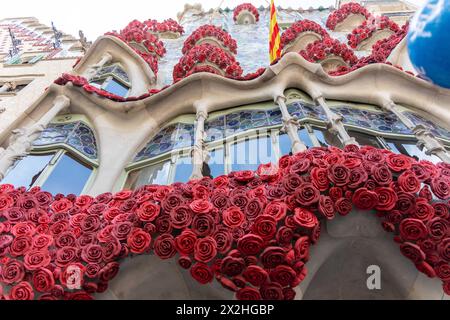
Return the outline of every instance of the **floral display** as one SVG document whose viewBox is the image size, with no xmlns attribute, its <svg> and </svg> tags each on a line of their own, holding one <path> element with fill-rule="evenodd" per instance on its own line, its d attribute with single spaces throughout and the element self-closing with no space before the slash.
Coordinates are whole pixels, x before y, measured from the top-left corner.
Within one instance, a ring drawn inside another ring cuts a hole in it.
<svg viewBox="0 0 450 320">
<path fill-rule="evenodd" d="M 187 54 L 191 49 L 195 47 L 200 40 L 206 38 L 210 37 L 215 39 L 222 44 L 222 46 L 228 50 L 232 53 L 237 54 L 237 44 L 235 40 L 225 31 L 220 28 L 213 25 L 203 25 L 193 32 L 186 40 L 183 47 L 182 52 L 183 54 Z"/>
<path fill-rule="evenodd" d="M 369 38 L 377 31 L 384 30 L 388 29 L 396 34 L 400 29 L 398 25 L 386 16 L 381 16 L 383 17 L 372 18 L 364 21 L 360 26 L 356 28 L 347 36 L 348 40 L 348 45 L 352 48 L 357 48 L 360 43 Z"/>
<path fill-rule="evenodd" d="M 194 73 L 203 72 L 208 72 L 218 74 L 222 73 L 226 76 L 232 78 L 241 76 L 243 71 L 239 64 L 231 54 L 216 46 L 206 43 L 198 45 L 193 48 L 184 56 L 180 60 L 178 64 L 174 67 L 173 74 L 174 83 Z"/>
<path fill-rule="evenodd" d="M 159 22 L 156 20 L 151 19 L 146 21 L 143 23 L 147 26 L 148 30 L 154 33 L 159 33 L 170 32 L 177 33 L 181 35 L 184 33 L 184 29 L 179 23 L 172 19 L 168 19 L 163 21 L 164 22 Z"/>
<path fill-rule="evenodd" d="M 193 278 L 201 284 L 208 284 L 215 280 L 241 300 L 290 300 L 295 298 L 295 288 L 306 278 L 311 246 L 319 241 L 322 222 L 332 220 L 336 215 L 347 216 L 355 208 L 378 216 L 384 229 L 393 234 L 401 253 L 412 261 L 419 271 L 430 277 L 442 280 L 444 293 L 450 294 L 450 165 L 442 163 L 436 165 L 376 148 L 351 145 L 342 150 L 334 147 L 309 149 L 305 152 L 281 158 L 278 165 L 261 165 L 257 171 L 234 172 L 229 175 L 164 186 L 148 185 L 133 191 L 125 190 L 115 194 L 107 193 L 96 196 L 53 195 L 36 187 L 28 191 L 23 187 L 15 189 L 12 185 L 0 185 L 0 298 L 16 300 L 73 300 L 92 299 L 95 293 L 106 292 L 109 282 L 118 275 L 121 260 L 137 255 L 154 254 L 163 260 L 176 258 L 180 267 L 188 270 Z"/>
<path fill-rule="evenodd" d="M 330 37 L 329 36 L 328 32 L 324 29 L 317 23 L 313 21 L 305 19 L 306 20 L 301 20 L 296 22 L 291 26 L 282 34 L 281 39 L 281 47 L 282 49 L 289 45 L 297 39 L 299 35 L 305 32 L 313 32 L 321 36 L 322 39 Z"/>
<path fill-rule="evenodd" d="M 300 53 L 305 59 L 311 62 L 319 62 L 324 60 L 331 55 L 338 56 L 351 66 L 356 63 L 358 59 L 352 50 L 348 46 L 343 43 L 341 43 L 337 40 L 330 38 L 324 38 L 326 39 L 316 41 L 308 45 L 304 51 L 303 49 Z"/>
<path fill-rule="evenodd" d="M 357 3 L 349 2 L 351 3 L 346 3 L 342 5 L 339 9 L 332 12 L 329 16 L 326 23 L 326 27 L 331 30 L 334 30 L 336 27 L 336 25 L 345 20 L 349 15 L 354 14 L 358 14 L 364 16 L 368 20 L 371 16 L 371 15 L 366 8 Z"/>
<path fill-rule="evenodd" d="M 250 12 L 255 18 L 255 21 L 258 22 L 259 20 L 259 13 L 256 7 L 250 3 L 244 3 L 240 5 L 239 5 L 234 9 L 233 16 L 234 21 L 236 22 L 238 17 L 239 16 L 241 12 L 246 11 Z"/>
</svg>

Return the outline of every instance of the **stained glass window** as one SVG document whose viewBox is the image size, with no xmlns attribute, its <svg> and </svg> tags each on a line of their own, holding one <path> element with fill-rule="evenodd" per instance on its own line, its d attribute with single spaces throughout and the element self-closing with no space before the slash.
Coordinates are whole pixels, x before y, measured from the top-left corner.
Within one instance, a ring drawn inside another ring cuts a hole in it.
<svg viewBox="0 0 450 320">
<path fill-rule="evenodd" d="M 430 120 L 424 118 L 417 114 L 410 112 L 405 112 L 405 115 L 409 118 L 410 118 L 413 123 L 417 125 L 421 124 L 425 127 L 430 130 L 431 133 L 437 137 L 440 137 L 445 139 L 450 140 L 450 131 L 438 125 L 434 122 Z"/>
</svg>

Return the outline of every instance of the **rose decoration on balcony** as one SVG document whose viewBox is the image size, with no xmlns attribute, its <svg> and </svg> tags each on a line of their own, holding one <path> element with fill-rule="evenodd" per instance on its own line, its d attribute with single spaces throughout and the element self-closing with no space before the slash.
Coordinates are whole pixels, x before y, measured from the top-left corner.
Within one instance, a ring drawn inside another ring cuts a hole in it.
<svg viewBox="0 0 450 320">
<path fill-rule="evenodd" d="M 374 33 L 381 31 L 388 31 L 388 33 L 385 32 L 384 37 L 386 38 L 393 34 L 397 33 L 400 29 L 398 25 L 386 16 L 381 16 L 383 17 L 372 18 L 365 21 L 358 27 L 353 30 L 347 37 L 348 41 L 348 45 L 352 48 L 356 49 L 360 44 L 374 35 Z"/>
<path fill-rule="evenodd" d="M 207 43 L 193 47 L 185 56 L 183 56 L 174 68 L 173 75 L 174 83 L 194 73 L 203 72 L 208 72 L 232 78 L 241 76 L 243 71 L 239 64 L 232 55 L 220 48 Z"/>
<path fill-rule="evenodd" d="M 406 36 L 409 28 L 409 24 L 405 24 L 401 29 L 394 34 L 388 38 L 381 40 L 374 44 L 372 48 L 372 52 L 371 57 L 375 62 L 385 62 L 388 58 L 392 52 L 397 46 Z"/>
<path fill-rule="evenodd" d="M 225 50 L 228 50 L 230 53 L 237 54 L 237 44 L 235 40 L 225 31 L 220 28 L 213 25 L 203 25 L 193 32 L 186 40 L 183 47 L 182 52 L 183 54 L 187 54 L 190 50 L 202 42 L 210 39 L 213 43 L 216 42 L 218 46 Z"/>
<path fill-rule="evenodd" d="M 401 253 L 413 262 L 420 273 L 442 280 L 444 293 L 450 294 L 450 202 L 450 164 L 435 164 L 367 146 L 360 148 L 353 145 L 343 148 L 312 148 L 302 153 L 281 158 L 278 165 L 261 165 L 257 171 L 234 172 L 229 175 L 164 186 L 144 186 L 134 191 L 125 190 L 115 194 L 107 193 L 97 196 L 52 195 L 36 186 L 28 191 L 23 187 L 15 189 L 12 185 L 0 185 L 0 299 L 45 300 L 71 300 L 92 299 L 94 294 L 106 292 L 109 282 L 119 274 L 120 262 L 129 257 L 152 253 L 164 260 L 176 258 L 181 268 L 187 269 L 195 280 L 202 284 L 208 284 L 215 280 L 242 300 L 290 300 L 295 298 L 295 288 L 306 278 L 311 246 L 319 241 L 322 222 L 334 219 L 337 214 L 346 216 L 355 208 L 377 214 L 384 229 L 393 234 Z"/>
<path fill-rule="evenodd" d="M 308 61 L 315 63 L 320 63 L 324 66 L 325 63 L 330 63 L 331 59 L 338 64 L 333 64 L 332 69 L 327 69 L 326 72 L 335 71 L 336 67 L 344 66 L 349 67 L 356 63 L 358 59 L 352 50 L 345 44 L 341 43 L 337 40 L 330 38 L 326 38 L 322 41 L 318 40 L 313 43 L 308 45 L 306 49 L 301 51 L 300 54 Z"/>
<path fill-rule="evenodd" d="M 181 36 L 184 32 L 184 28 L 176 21 L 172 19 L 167 19 L 162 22 L 157 22 L 159 21 L 151 19 L 144 22 L 149 31 L 163 38 L 177 38 Z"/>
<path fill-rule="evenodd" d="M 258 10 L 255 6 L 250 3 L 244 3 L 242 4 L 237 6 L 234 10 L 233 15 L 233 19 L 235 22 L 239 22 L 241 17 L 245 14 L 249 14 L 253 16 L 254 23 L 257 23 L 259 20 L 259 14 Z M 243 24 L 249 24 L 250 22 L 246 20 L 241 23 Z"/>
<path fill-rule="evenodd" d="M 335 30 L 336 26 L 347 18 L 351 15 L 361 15 L 366 19 L 370 19 L 371 15 L 366 8 L 357 3 L 349 3 L 343 4 L 340 8 L 332 12 L 329 16 L 326 23 L 326 27 L 331 30 Z"/>
<path fill-rule="evenodd" d="M 296 22 L 291 26 L 282 34 L 281 39 L 281 48 L 284 54 L 289 48 L 294 47 L 295 52 L 305 48 L 308 44 L 317 40 L 322 40 L 329 37 L 328 32 L 317 23 L 308 19 L 304 19 Z M 304 35 L 310 34 L 305 43 L 300 44 L 296 45 L 296 41 Z"/>
</svg>

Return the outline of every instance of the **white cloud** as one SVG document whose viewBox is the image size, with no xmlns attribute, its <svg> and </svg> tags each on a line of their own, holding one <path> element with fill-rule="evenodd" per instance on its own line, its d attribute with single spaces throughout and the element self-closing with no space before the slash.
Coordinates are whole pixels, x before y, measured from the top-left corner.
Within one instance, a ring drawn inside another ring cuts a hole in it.
<svg viewBox="0 0 450 320">
<path fill-rule="evenodd" d="M 78 0 L 74 2 L 70 1 L 38 0 L 22 0 L 16 4 L 12 3 L 4 6 L 0 13 L 0 18 L 32 16 L 36 17 L 43 23 L 49 25 L 53 21 L 58 29 L 76 36 L 78 35 L 78 30 L 82 29 L 91 41 L 108 31 L 121 29 L 133 19 L 144 20 L 152 18 L 157 19 L 176 18 L 176 14 L 183 9 L 185 3 L 201 3 L 205 9 L 218 6 L 222 0 L 191 0 L 187 1 L 179 0 L 146 1 L 140 0 Z M 302 8 L 334 5 L 335 0 L 275 0 L 275 4 L 283 7 Z M 244 2 L 251 2 L 257 7 L 261 5 L 267 6 L 269 0 L 224 0 L 222 6 L 232 8 Z M 422 4 L 425 0 L 410 0 L 410 2 Z"/>
</svg>

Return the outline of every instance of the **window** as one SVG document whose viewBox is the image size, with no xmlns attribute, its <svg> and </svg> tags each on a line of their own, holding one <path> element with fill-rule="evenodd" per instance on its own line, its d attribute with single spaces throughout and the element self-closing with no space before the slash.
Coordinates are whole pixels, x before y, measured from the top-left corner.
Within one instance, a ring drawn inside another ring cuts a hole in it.
<svg viewBox="0 0 450 320">
<path fill-rule="evenodd" d="M 222 147 L 217 147 L 219 148 L 212 149 L 210 152 L 210 158 L 208 164 L 210 171 L 211 176 L 214 177 L 214 178 L 225 174 L 225 159 L 224 148 Z"/>
<path fill-rule="evenodd" d="M 354 131 L 349 131 L 349 135 L 355 138 L 358 143 L 362 146 L 372 146 L 377 148 L 381 148 L 382 147 L 379 142 L 376 136 L 372 136 L 368 134 L 363 133 Z"/>
<path fill-rule="evenodd" d="M 42 54 L 39 55 L 25 56 L 19 56 L 17 55 L 11 58 L 6 64 L 9 65 L 24 65 L 35 64 L 45 56 Z"/>
<path fill-rule="evenodd" d="M 234 143 L 230 146 L 230 158 L 232 171 L 257 170 L 260 164 L 275 163 L 276 161 L 275 155 L 273 151 L 272 143 L 270 134 L 260 134 L 255 138 L 246 138 L 242 141 Z"/>
<path fill-rule="evenodd" d="M 175 164 L 176 168 L 175 171 L 175 175 L 174 182 L 180 182 L 185 183 L 189 181 L 193 171 L 192 159 L 191 156 L 181 155 L 180 155 L 177 160 Z"/>
<path fill-rule="evenodd" d="M 90 83 L 92 85 L 100 89 L 102 89 L 118 96 L 125 97 L 127 96 L 130 90 L 131 85 L 130 80 L 127 74 L 119 64 L 113 64 L 104 67 L 98 71 Z"/>
<path fill-rule="evenodd" d="M 319 128 L 314 128 L 313 131 L 315 136 L 319 142 L 322 147 L 327 147 L 330 145 L 340 148 L 344 147 L 343 146 L 341 142 L 337 136 L 330 133 L 328 130 Z"/>
<path fill-rule="evenodd" d="M 164 185 L 168 184 L 171 162 L 172 161 L 168 160 L 148 166 L 139 170 L 134 171 L 130 173 L 125 187 L 127 189 L 135 189 L 145 185 L 153 185 L 151 184 L 160 185 Z"/>
<path fill-rule="evenodd" d="M 56 152 L 44 154 L 32 154 L 16 162 L 9 170 L 6 176 L 1 182 L 3 184 L 11 184 L 16 187 L 20 187 L 24 186 L 28 189 L 35 186 L 40 186 L 43 190 L 55 194 L 60 193 L 65 195 L 72 194 L 78 195 L 81 194 L 92 173 L 92 168 L 76 160 L 65 151 L 61 150 Z"/>
<path fill-rule="evenodd" d="M 389 139 L 385 139 L 386 143 L 391 150 L 392 151 L 399 154 L 403 154 L 414 158 L 417 160 L 427 160 L 435 163 L 442 162 L 439 158 L 433 155 L 431 156 L 426 155 L 426 153 L 418 148 L 415 142 L 411 141 L 405 141 Z"/>
<path fill-rule="evenodd" d="M 109 92 L 118 96 L 124 97 L 128 95 L 129 89 L 130 88 L 122 84 L 116 80 L 115 79 L 111 79 L 107 84 L 105 88 L 105 90 Z"/>
</svg>

